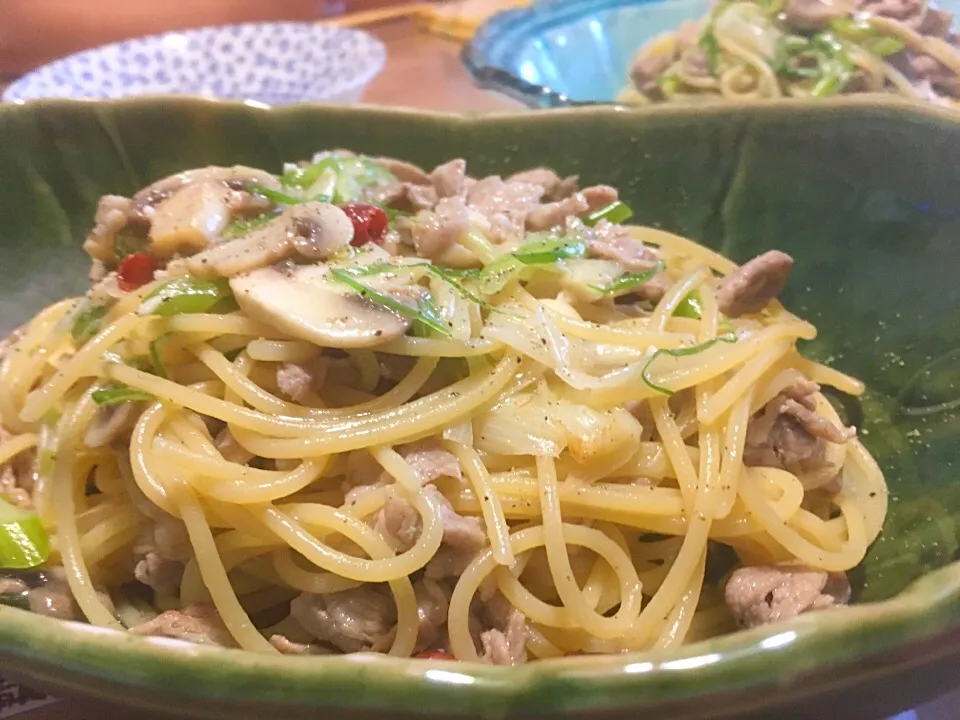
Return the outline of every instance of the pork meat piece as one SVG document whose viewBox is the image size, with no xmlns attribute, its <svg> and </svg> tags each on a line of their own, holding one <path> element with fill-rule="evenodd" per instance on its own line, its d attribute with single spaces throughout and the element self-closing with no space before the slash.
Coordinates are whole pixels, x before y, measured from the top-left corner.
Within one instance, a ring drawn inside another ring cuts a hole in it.
<svg viewBox="0 0 960 720">
<path fill-rule="evenodd" d="M 282 654 L 289 655 L 325 655 L 332 654 L 332 651 L 320 645 L 312 643 L 301 643 L 293 641 L 281 634 L 274 634 L 269 639 L 270 644 Z"/>
<path fill-rule="evenodd" d="M 291 616 L 308 632 L 322 642 L 329 643 L 348 653 L 368 649 L 389 633 L 396 622 L 396 610 L 391 598 L 370 587 L 363 586 L 349 590 L 321 595 L 304 593 L 293 599 L 290 606 Z"/>
<path fill-rule="evenodd" d="M 380 534 L 391 548 L 398 552 L 404 552 L 414 546 L 422 528 L 420 516 L 416 509 L 407 501 L 394 492 L 390 492 L 383 507 L 378 513 L 374 525 L 375 530 Z"/>
<path fill-rule="evenodd" d="M 745 465 L 781 468 L 797 474 L 814 472 L 826 466 L 826 443 L 844 444 L 855 436 L 854 428 L 839 428 L 828 420 L 815 412 L 806 404 L 781 393 L 772 400 L 753 418 L 748 426 L 744 455 Z"/>
<path fill-rule="evenodd" d="M 914 56 L 909 59 L 909 64 L 915 79 L 919 83 L 927 83 L 935 91 L 956 98 L 960 98 L 960 77 L 949 68 L 931 56 L 922 54 Z"/>
<path fill-rule="evenodd" d="M 151 588 L 160 595 L 175 596 L 179 594 L 179 589 L 186 563 L 192 556 L 192 549 L 185 525 L 178 519 L 168 516 L 144 529 L 133 548 L 135 563 L 134 575 L 139 582 Z"/>
<path fill-rule="evenodd" d="M 673 53 L 666 53 L 658 44 L 653 47 L 646 45 L 635 55 L 632 61 L 629 73 L 633 85 L 641 92 L 645 94 L 659 94 L 658 78 L 673 64 L 674 57 Z"/>
<path fill-rule="evenodd" d="M 561 178 L 554 170 L 540 167 L 516 173 L 507 178 L 507 183 L 519 183 L 537 185 L 543 188 L 544 197 L 551 200 L 559 200 L 567 197 L 577 191 L 578 176 L 573 176 Z"/>
<path fill-rule="evenodd" d="M 430 175 L 430 180 L 439 198 L 447 198 L 459 196 L 463 192 L 466 175 L 466 162 L 462 159 L 455 159 L 435 168 Z"/>
<path fill-rule="evenodd" d="M 481 661 L 491 664 L 515 666 L 525 663 L 527 658 L 526 647 L 526 639 L 527 629 L 525 615 L 514 609 L 510 613 L 504 628 L 495 628 L 482 632 L 480 638 L 483 651 Z"/>
<path fill-rule="evenodd" d="M 410 444 L 400 448 L 399 452 L 415 471 L 423 485 L 436 482 L 440 477 L 448 477 L 460 480 L 462 476 L 459 462 L 453 454 L 443 449 L 435 439 L 429 439 Z"/>
<path fill-rule="evenodd" d="M 544 193 L 544 188 L 537 184 L 522 182 L 504 182 L 499 176 L 490 176 L 474 182 L 467 190 L 467 204 L 484 218 L 489 226 L 486 232 L 494 242 L 501 243 L 516 239 L 522 236 L 527 216 L 539 206 Z"/>
<path fill-rule="evenodd" d="M 850 598 L 850 585 L 844 573 L 830 573 L 794 565 L 740 567 L 733 572 L 725 587 L 725 602 L 739 625 L 749 628 L 790 619 L 808 611 L 846 604 Z"/>
<path fill-rule="evenodd" d="M 296 402 L 303 402 L 310 394 L 319 390 L 323 385 L 327 371 L 326 361 L 322 358 L 315 358 L 314 360 L 302 363 L 285 362 L 280 365 L 276 374 L 277 384 L 281 393 Z"/>
<path fill-rule="evenodd" d="M 444 638 L 443 630 L 447 622 L 450 591 L 443 585 L 427 578 L 416 583 L 414 587 L 417 601 L 417 608 L 419 625 L 416 650 L 420 652 L 437 646 Z"/>
<path fill-rule="evenodd" d="M 444 496 L 432 485 L 426 485 L 423 493 L 429 493 L 440 505 L 440 516 L 443 523 L 443 538 L 441 547 L 426 566 L 426 577 L 435 580 L 457 576 L 465 569 L 487 542 L 483 525 L 478 518 L 462 516 L 456 512 Z M 398 551 L 406 550 L 414 545 L 423 527 L 418 511 L 405 499 L 395 494 L 390 496 L 375 520 L 375 527 L 389 545 Z"/>
<path fill-rule="evenodd" d="M 793 259 L 788 255 L 776 250 L 772 250 L 757 256 L 736 269 L 720 281 L 717 293 L 717 300 L 720 311 L 733 319 L 746 314 L 759 313 L 783 290 L 793 265 Z"/>
<path fill-rule="evenodd" d="M 162 613 L 152 620 L 129 629 L 131 633 L 139 635 L 177 639 L 199 644 L 229 647 L 238 647 L 236 642 L 225 625 L 216 609 L 209 605 L 186 606 L 181 610 L 173 610 Z"/>
<path fill-rule="evenodd" d="M 526 229 L 534 231 L 542 231 L 560 227 L 564 225 L 568 217 L 581 215 L 587 212 L 590 207 L 583 193 L 576 193 L 566 198 L 557 201 L 535 206 L 527 214 L 525 220 Z"/>
<path fill-rule="evenodd" d="M 832 20 L 848 17 L 852 9 L 852 3 L 847 0 L 787 0 L 784 11 L 787 24 L 806 30 L 819 30 L 828 28 Z"/>
<path fill-rule="evenodd" d="M 469 211 L 461 198 L 452 197 L 440 199 L 433 211 L 427 211 L 415 217 L 410 229 L 414 246 L 420 257 L 438 261 L 448 252 L 469 229 L 470 225 Z"/>
<path fill-rule="evenodd" d="M 655 253 L 644 245 L 642 241 L 631 234 L 627 228 L 602 220 L 593 228 L 588 244 L 588 256 L 601 259 L 615 261 L 627 272 L 640 272 L 651 269 L 657 265 L 658 259 Z"/>
</svg>

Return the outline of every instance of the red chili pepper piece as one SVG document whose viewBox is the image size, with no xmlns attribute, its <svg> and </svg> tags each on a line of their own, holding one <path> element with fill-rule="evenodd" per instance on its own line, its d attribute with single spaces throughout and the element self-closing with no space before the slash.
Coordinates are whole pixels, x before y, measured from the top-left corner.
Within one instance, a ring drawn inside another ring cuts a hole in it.
<svg viewBox="0 0 960 720">
<path fill-rule="evenodd" d="M 125 292 L 130 292 L 152 281 L 154 274 L 154 261 L 148 253 L 137 252 L 126 256 L 120 263 L 117 270 L 118 287 Z"/>
<path fill-rule="evenodd" d="M 455 660 L 454 656 L 448 653 L 441 651 L 427 651 L 416 654 L 414 657 L 420 659 L 428 659 L 447 660 L 451 661 Z"/>
<path fill-rule="evenodd" d="M 359 247 L 369 242 L 380 244 L 388 228 L 389 218 L 382 208 L 373 205 L 355 203 L 339 206 L 352 222 L 354 229 L 354 235 L 351 245 Z"/>
</svg>

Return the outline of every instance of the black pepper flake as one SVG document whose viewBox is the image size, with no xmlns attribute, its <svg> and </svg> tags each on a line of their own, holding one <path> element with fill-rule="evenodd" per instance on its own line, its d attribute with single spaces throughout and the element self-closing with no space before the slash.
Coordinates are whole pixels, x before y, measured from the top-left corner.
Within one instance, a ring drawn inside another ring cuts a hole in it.
<svg viewBox="0 0 960 720">
<path fill-rule="evenodd" d="M 872 498 L 876 497 L 877 495 L 878 494 L 874 491 L 873 491 L 869 493 L 869 497 Z"/>
</svg>

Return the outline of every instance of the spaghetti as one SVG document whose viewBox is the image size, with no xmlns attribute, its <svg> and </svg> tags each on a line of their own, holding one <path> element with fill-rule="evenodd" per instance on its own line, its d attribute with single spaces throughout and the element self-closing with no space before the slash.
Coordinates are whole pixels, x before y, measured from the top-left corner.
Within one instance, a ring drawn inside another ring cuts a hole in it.
<svg viewBox="0 0 960 720">
<path fill-rule="evenodd" d="M 709 15 L 698 21 L 686 21 L 675 31 L 655 37 L 636 54 L 631 67 L 631 85 L 619 97 L 627 103 L 732 101 L 784 97 L 819 98 L 852 93 L 891 93 L 950 106 L 960 103 L 960 39 L 952 30 L 954 15 L 923 0 L 892 2 L 883 0 L 743 0 L 715 3 Z"/>
<path fill-rule="evenodd" d="M 94 286 L 85 298 L 57 302 L 11 337 L 0 366 L 1 455 L 20 538 L 0 537 L 0 559 L 7 568 L 44 568 L 48 594 L 59 581 L 81 619 L 102 627 L 264 651 L 310 654 L 367 650 L 509 664 L 576 653 L 610 653 L 662 648 L 846 601 L 843 573 L 859 563 L 885 520 L 887 489 L 876 464 L 819 391 L 818 381 L 855 395 L 864 390 L 859 381 L 800 357 L 795 344 L 816 331 L 776 302 L 793 260 L 773 250 L 740 266 L 689 240 L 659 230 L 624 225 L 631 212 L 606 185 L 583 188 L 541 167 L 509 178 L 471 179 L 458 159 L 427 173 L 410 164 L 338 151 L 271 175 L 251 168 L 205 168 L 166 178 L 129 198 L 105 197 L 85 247 L 94 259 Z M 37 588 L 21 582 L 28 605 Z"/>
</svg>

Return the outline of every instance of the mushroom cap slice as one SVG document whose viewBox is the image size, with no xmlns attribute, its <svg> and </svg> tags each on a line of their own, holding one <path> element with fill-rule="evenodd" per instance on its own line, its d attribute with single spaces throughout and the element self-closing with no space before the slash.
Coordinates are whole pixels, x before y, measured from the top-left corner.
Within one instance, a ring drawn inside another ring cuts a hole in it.
<svg viewBox="0 0 960 720">
<path fill-rule="evenodd" d="M 156 206 L 149 234 L 151 254 L 157 257 L 169 257 L 178 252 L 192 254 L 219 240 L 220 235 L 230 220 L 230 212 L 227 202 L 230 189 L 219 183 L 201 182 L 187 185 Z"/>
<path fill-rule="evenodd" d="M 307 265 L 283 268 L 267 267 L 231 278 L 230 284 L 240 308 L 252 318 L 268 323 L 294 337 L 325 347 L 344 349 L 374 347 L 403 336 L 411 325 L 410 320 L 358 294 L 330 277 L 328 268 L 324 265 Z"/>
<path fill-rule="evenodd" d="M 353 238 L 353 225 L 345 213 L 336 206 L 318 202 L 308 202 L 289 207 L 265 225 L 239 238 L 219 243 L 187 259 L 186 265 L 190 273 L 203 277 L 231 277 L 279 262 L 297 253 L 311 259 L 325 260 L 347 247 Z"/>
<path fill-rule="evenodd" d="M 280 189 L 280 184 L 277 178 L 263 170 L 245 166 L 222 167 L 218 166 L 207 166 L 178 173 L 165 177 L 138 191 L 132 198 L 134 212 L 143 213 L 148 217 L 152 214 L 152 208 L 176 192 L 189 185 L 199 183 L 217 183 L 234 189 L 247 183 L 255 183 L 274 189 Z"/>
<path fill-rule="evenodd" d="M 343 210 L 335 205 L 317 202 L 309 202 L 293 206 L 284 212 L 291 242 L 298 253 L 307 258 L 319 260 L 326 260 L 347 247 L 353 239 L 354 235 L 353 223 Z"/>
</svg>

